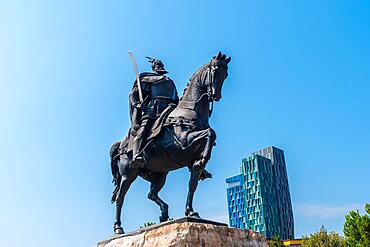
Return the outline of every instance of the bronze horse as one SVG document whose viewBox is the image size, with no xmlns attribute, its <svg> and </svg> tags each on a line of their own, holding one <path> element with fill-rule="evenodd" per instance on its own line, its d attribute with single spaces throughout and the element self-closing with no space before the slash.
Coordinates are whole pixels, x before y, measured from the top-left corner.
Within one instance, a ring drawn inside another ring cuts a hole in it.
<svg viewBox="0 0 370 247">
<path fill-rule="evenodd" d="M 132 153 L 119 150 L 120 142 L 113 143 L 110 151 L 113 180 L 115 187 L 111 201 L 116 203 L 116 210 L 114 226 L 114 233 L 119 234 L 124 233 L 121 224 L 121 214 L 124 198 L 131 184 L 140 176 L 151 183 L 150 190 L 148 198 L 153 201 L 159 206 L 161 211 L 160 222 L 168 221 L 168 205 L 158 196 L 158 192 L 162 189 L 165 183 L 168 172 L 183 167 L 188 167 L 191 172 L 185 212 L 185 216 L 199 217 L 199 214 L 193 210 L 193 196 L 204 169 L 211 156 L 212 149 L 215 144 L 216 136 L 215 131 L 209 126 L 209 119 L 211 115 L 213 106 L 213 101 L 219 101 L 221 98 L 221 92 L 224 80 L 228 77 L 228 64 L 231 59 L 220 52 L 213 58 L 194 73 L 189 82 L 179 103 L 176 107 L 169 115 L 164 123 L 161 131 L 159 135 L 148 143 L 142 153 L 146 161 L 145 168 L 133 168 L 131 165 Z M 128 137 L 124 140 L 127 146 Z"/>
</svg>

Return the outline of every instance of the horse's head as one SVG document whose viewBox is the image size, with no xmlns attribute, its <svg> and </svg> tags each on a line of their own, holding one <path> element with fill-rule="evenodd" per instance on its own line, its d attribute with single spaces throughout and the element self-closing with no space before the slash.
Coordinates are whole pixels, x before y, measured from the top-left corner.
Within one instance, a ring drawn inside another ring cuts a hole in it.
<svg viewBox="0 0 370 247">
<path fill-rule="evenodd" d="M 231 57 L 226 57 L 226 55 L 219 52 L 218 55 L 213 57 L 209 64 L 210 74 L 210 76 L 208 82 L 208 89 L 209 101 L 219 101 L 222 97 L 221 93 L 224 80 L 227 78 L 228 74 L 228 64 L 231 60 Z"/>
<path fill-rule="evenodd" d="M 220 52 L 219 51 L 218 55 L 213 57 L 211 61 L 205 64 L 194 73 L 190 79 L 188 84 L 184 91 L 184 95 L 182 96 L 180 100 L 188 101 L 192 101 L 199 102 L 204 96 L 208 96 L 208 102 L 218 101 L 222 98 L 221 93 L 224 80 L 228 77 L 228 64 L 231 60 L 231 57 L 228 57 Z"/>
</svg>

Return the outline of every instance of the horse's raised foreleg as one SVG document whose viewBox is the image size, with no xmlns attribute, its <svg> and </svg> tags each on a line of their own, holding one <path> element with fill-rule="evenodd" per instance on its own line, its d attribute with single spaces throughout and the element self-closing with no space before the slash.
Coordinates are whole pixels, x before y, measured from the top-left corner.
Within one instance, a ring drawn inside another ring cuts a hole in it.
<svg viewBox="0 0 370 247">
<path fill-rule="evenodd" d="M 117 234 L 123 234 L 124 232 L 121 226 L 121 213 L 124 200 L 124 198 L 129 188 L 133 181 L 137 178 L 138 174 L 138 169 L 132 168 L 127 165 L 129 164 L 125 164 L 125 166 L 124 164 L 120 170 L 121 180 L 121 181 L 118 193 L 116 200 L 116 212 L 114 226 L 114 232 Z"/>
<path fill-rule="evenodd" d="M 161 215 L 159 218 L 160 222 L 164 222 L 168 220 L 169 217 L 168 212 L 168 204 L 165 203 L 158 195 L 159 192 L 163 187 L 165 183 L 168 172 L 163 172 L 165 173 L 154 173 L 151 178 L 150 180 L 151 182 L 150 191 L 148 194 L 148 198 L 153 201 L 159 206 L 161 211 Z"/>
<path fill-rule="evenodd" d="M 193 164 L 193 168 L 196 170 L 203 170 L 210 159 L 211 157 L 212 148 L 213 148 L 216 138 L 216 134 L 214 130 L 211 128 L 209 128 L 205 131 L 207 131 L 206 142 L 205 146 L 201 154 L 201 158 L 198 160 Z"/>
</svg>

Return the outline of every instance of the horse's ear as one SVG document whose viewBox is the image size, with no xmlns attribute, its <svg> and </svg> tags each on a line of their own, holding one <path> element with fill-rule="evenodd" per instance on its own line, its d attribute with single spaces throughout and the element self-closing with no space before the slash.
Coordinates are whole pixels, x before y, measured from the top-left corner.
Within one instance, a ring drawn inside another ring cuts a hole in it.
<svg viewBox="0 0 370 247">
<path fill-rule="evenodd" d="M 224 61 L 228 64 L 231 60 L 231 57 L 229 57 Z"/>
<path fill-rule="evenodd" d="M 221 58 L 221 54 L 222 54 L 220 50 L 216 58 L 216 59 L 220 59 Z"/>
</svg>

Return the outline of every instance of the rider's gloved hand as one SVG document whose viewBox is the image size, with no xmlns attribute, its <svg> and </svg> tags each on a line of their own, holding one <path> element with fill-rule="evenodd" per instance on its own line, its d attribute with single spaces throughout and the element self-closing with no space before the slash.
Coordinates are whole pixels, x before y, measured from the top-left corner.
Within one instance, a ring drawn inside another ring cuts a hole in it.
<svg viewBox="0 0 370 247">
<path fill-rule="evenodd" d="M 139 130 L 140 126 L 139 124 L 135 124 L 134 123 L 133 128 L 135 131 Z"/>
<path fill-rule="evenodd" d="M 131 134 L 134 136 L 138 135 L 137 134 L 138 129 L 139 131 L 140 125 L 136 123 L 135 123 L 133 125 L 132 123 Z"/>
<path fill-rule="evenodd" d="M 141 102 L 137 102 L 134 106 L 135 108 L 141 110 L 143 106 Z"/>
</svg>

